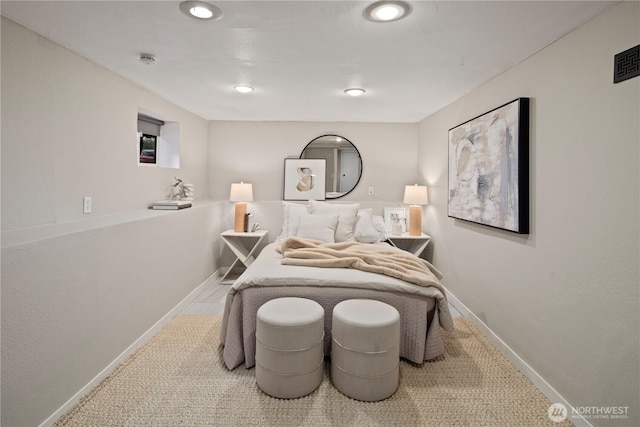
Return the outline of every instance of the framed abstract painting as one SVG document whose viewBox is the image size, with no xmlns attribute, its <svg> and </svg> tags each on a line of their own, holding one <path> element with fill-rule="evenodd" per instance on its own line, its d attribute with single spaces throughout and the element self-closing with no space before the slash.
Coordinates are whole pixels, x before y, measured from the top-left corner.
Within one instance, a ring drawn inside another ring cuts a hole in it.
<svg viewBox="0 0 640 427">
<path fill-rule="evenodd" d="M 510 102 L 450 129 L 448 133 L 448 216 L 520 234 L 529 234 L 529 98 L 518 98 Z"/>
<path fill-rule="evenodd" d="M 295 201 L 318 200 L 325 200 L 325 187 L 326 159 L 309 159 L 285 158 L 284 179 L 283 200 Z"/>
</svg>

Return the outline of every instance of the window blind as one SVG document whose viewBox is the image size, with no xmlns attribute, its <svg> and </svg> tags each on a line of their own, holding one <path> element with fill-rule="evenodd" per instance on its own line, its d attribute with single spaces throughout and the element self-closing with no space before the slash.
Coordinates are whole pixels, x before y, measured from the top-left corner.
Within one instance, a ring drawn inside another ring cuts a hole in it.
<svg viewBox="0 0 640 427">
<path fill-rule="evenodd" d="M 152 117 L 141 114 L 138 114 L 138 132 L 145 134 L 156 136 L 160 136 L 161 126 L 165 125 L 164 121 L 156 119 Z"/>
</svg>

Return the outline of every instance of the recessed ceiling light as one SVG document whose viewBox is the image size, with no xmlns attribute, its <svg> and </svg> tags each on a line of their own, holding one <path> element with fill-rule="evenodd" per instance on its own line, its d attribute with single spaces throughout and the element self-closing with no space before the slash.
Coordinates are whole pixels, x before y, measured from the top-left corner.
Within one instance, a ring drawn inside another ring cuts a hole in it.
<svg viewBox="0 0 640 427">
<path fill-rule="evenodd" d="M 405 1 L 388 1 L 384 0 L 371 4 L 365 11 L 365 15 L 367 19 L 377 22 L 389 22 L 398 20 L 408 15 L 412 9 Z"/>
<path fill-rule="evenodd" d="M 202 20 L 216 20 L 222 17 L 222 11 L 217 7 L 207 2 L 194 0 L 180 2 L 179 9 L 187 16 Z"/>
<path fill-rule="evenodd" d="M 254 88 L 250 86 L 242 85 L 237 85 L 233 88 L 237 91 L 241 93 L 249 93 L 254 91 Z"/>
<path fill-rule="evenodd" d="M 349 95 L 355 97 L 359 96 L 365 93 L 366 92 L 364 89 L 358 88 L 351 88 L 344 91 L 344 92 Z"/>
</svg>

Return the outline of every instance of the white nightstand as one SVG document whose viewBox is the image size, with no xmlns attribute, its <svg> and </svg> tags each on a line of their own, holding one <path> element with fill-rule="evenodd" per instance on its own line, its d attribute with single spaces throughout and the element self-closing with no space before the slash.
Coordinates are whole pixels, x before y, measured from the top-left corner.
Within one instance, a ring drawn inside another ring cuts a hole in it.
<svg viewBox="0 0 640 427">
<path fill-rule="evenodd" d="M 268 234 L 268 230 L 260 230 L 253 232 L 236 232 L 232 230 L 227 230 L 220 235 L 225 244 L 234 254 L 236 258 L 220 280 L 224 281 L 228 274 L 240 263 L 247 267 L 254 261 L 262 245 Z"/>
<path fill-rule="evenodd" d="M 428 235 L 422 233 L 418 236 L 412 236 L 407 232 L 397 235 L 388 234 L 387 238 L 397 247 L 412 253 L 417 256 L 420 257 L 425 249 L 429 243 L 432 238 Z"/>
</svg>

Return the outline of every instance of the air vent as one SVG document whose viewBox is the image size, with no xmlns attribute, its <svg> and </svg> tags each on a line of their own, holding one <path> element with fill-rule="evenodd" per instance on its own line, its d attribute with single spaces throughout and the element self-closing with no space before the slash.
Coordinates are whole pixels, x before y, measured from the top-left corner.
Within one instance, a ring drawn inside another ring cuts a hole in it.
<svg viewBox="0 0 640 427">
<path fill-rule="evenodd" d="M 640 45 L 639 45 L 615 55 L 614 60 L 614 83 L 618 83 L 623 81 L 640 75 Z"/>
</svg>

